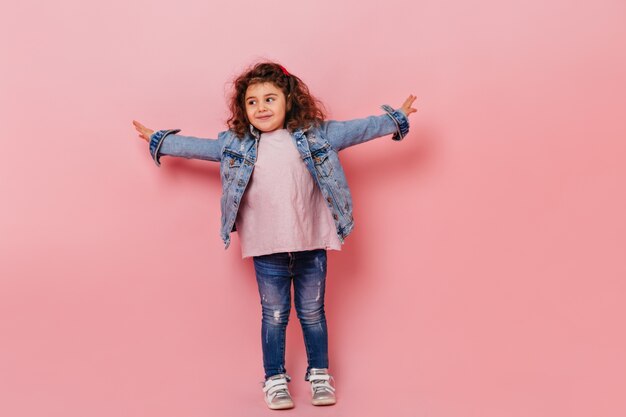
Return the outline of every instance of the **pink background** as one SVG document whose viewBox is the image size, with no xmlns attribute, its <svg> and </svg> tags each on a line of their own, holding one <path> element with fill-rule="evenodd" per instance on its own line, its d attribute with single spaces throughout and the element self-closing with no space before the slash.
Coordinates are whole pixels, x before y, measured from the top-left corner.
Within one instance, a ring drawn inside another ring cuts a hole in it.
<svg viewBox="0 0 626 417">
<path fill-rule="evenodd" d="M 0 416 L 269 416 L 261 391 L 260 304 L 251 260 L 242 261 L 237 233 L 226 252 L 219 237 L 219 177 L 218 164 L 166 157 L 157 169 L 131 123 L 134 118 L 152 129 L 181 128 L 182 134 L 213 138 L 225 128 L 227 83 L 248 64 L 263 58 L 278 60 L 307 83 L 338 121 L 381 113 L 380 104 L 399 106 L 410 93 L 418 96 L 408 138 L 397 144 L 388 136 L 347 150 L 340 154 L 353 192 L 356 226 L 341 252 L 330 252 L 326 307 L 330 336 L 330 368 L 337 381 L 338 404 L 324 408 L 311 406 L 304 376 L 306 359 L 301 330 L 293 309 L 287 336 L 287 366 L 296 407 L 284 415 L 315 416 L 622 416 L 626 413 L 625 263 L 626 95 L 626 4 L 621 0 L 573 1 L 337 1 L 125 2 L 115 0 L 93 4 L 66 0 L 58 2 L 15 2 L 2 6 L 0 101 L 2 161 L 0 167 Z"/>
</svg>

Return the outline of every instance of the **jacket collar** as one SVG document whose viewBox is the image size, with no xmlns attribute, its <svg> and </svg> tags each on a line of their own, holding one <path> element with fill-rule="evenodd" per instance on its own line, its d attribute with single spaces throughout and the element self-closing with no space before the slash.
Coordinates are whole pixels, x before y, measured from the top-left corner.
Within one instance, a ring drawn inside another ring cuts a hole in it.
<svg viewBox="0 0 626 417">
<path fill-rule="evenodd" d="M 261 132 L 250 123 L 249 125 L 249 129 L 253 137 L 257 138 L 255 139 L 260 139 L 260 136 Z"/>
</svg>

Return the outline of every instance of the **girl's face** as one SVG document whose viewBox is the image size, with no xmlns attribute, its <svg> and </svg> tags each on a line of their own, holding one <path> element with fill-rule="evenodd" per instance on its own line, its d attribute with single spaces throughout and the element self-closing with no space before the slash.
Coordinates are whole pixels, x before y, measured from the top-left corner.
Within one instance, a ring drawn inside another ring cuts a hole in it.
<svg viewBox="0 0 626 417">
<path fill-rule="evenodd" d="M 245 99 L 245 105 L 247 117 L 251 124 L 262 132 L 270 132 L 284 127 L 286 111 L 286 99 L 282 90 L 270 82 L 250 84 L 246 90 Z"/>
</svg>

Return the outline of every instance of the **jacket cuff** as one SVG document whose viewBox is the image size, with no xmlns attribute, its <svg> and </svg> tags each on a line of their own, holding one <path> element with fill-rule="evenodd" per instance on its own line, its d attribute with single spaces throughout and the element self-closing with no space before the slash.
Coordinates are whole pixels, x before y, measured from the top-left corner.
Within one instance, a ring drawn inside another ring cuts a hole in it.
<svg viewBox="0 0 626 417">
<path fill-rule="evenodd" d="M 407 116 L 400 110 L 395 110 L 390 105 L 384 104 L 380 106 L 394 122 L 396 125 L 396 132 L 393 134 L 392 139 L 398 141 L 402 140 L 409 132 L 409 122 Z"/>
<path fill-rule="evenodd" d="M 160 166 L 160 157 L 159 150 L 166 136 L 170 134 L 174 134 L 178 133 L 182 129 L 171 129 L 169 130 L 159 130 L 153 133 L 150 138 L 149 147 L 150 153 L 157 166 L 161 167 Z"/>
</svg>

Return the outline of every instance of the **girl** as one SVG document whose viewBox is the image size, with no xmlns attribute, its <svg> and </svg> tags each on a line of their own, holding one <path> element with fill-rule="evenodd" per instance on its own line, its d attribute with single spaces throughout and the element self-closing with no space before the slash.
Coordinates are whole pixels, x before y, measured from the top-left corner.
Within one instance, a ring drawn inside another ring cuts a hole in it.
<svg viewBox="0 0 626 417">
<path fill-rule="evenodd" d="M 180 129 L 154 131 L 133 120 L 140 137 L 149 143 L 150 152 L 158 167 L 161 155 L 200 159 L 219 162 L 222 183 L 221 214 L 221 236 L 228 249 L 231 231 L 238 231 L 243 258 L 252 257 L 262 306 L 262 346 L 265 377 L 262 383 L 265 401 L 270 410 L 295 407 L 286 384 L 292 380 L 285 368 L 285 337 L 291 306 L 291 286 L 293 281 L 296 312 L 303 331 L 308 363 L 305 379 L 310 382 L 313 405 L 330 405 L 336 402 L 334 380 L 329 371 L 327 323 L 324 308 L 327 250 L 339 250 L 354 226 L 351 195 L 338 155 L 339 150 L 393 133 L 392 140 L 401 141 L 409 131 L 408 115 L 417 110 L 411 107 L 416 97 L 411 94 L 398 110 L 383 103 L 384 114 L 347 121 L 326 120 L 323 104 L 313 97 L 303 81 L 275 62 L 261 62 L 248 69 L 235 79 L 230 104 L 231 115 L 227 122 L 229 129 L 219 133 L 216 140 L 177 135 Z"/>
</svg>

